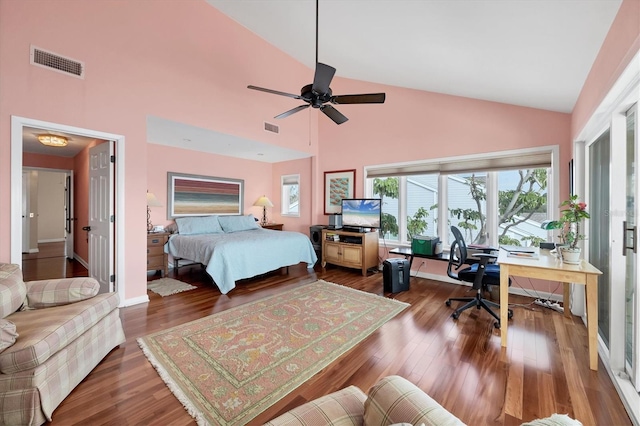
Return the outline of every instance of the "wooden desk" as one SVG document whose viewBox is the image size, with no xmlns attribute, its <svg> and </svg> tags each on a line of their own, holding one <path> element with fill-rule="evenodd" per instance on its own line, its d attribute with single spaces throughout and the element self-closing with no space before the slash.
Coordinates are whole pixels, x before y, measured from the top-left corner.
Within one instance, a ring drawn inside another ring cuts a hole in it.
<svg viewBox="0 0 640 426">
<path fill-rule="evenodd" d="M 580 265 L 575 265 L 564 263 L 546 250 L 540 250 L 540 255 L 538 259 L 533 259 L 509 257 L 507 252 L 501 249 L 497 260 L 500 266 L 500 303 L 501 345 L 506 348 L 507 342 L 508 314 L 508 276 L 517 276 L 563 282 L 564 313 L 567 318 L 571 318 L 570 305 L 570 283 L 586 285 L 587 317 L 588 339 L 589 348 L 590 368 L 597 371 L 598 367 L 597 334 L 598 330 L 598 299 L 597 291 L 598 277 L 602 272 L 583 259 Z"/>
</svg>

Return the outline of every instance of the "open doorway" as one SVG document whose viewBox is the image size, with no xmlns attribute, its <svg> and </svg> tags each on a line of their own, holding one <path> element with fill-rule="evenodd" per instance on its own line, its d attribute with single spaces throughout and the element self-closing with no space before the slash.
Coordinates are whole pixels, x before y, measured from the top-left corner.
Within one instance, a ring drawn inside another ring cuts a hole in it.
<svg viewBox="0 0 640 426">
<path fill-rule="evenodd" d="M 74 207 L 74 171 L 54 168 L 42 168 L 28 167 L 34 158 L 25 151 L 22 178 L 23 193 L 22 200 L 22 230 L 23 234 L 22 257 L 22 270 L 25 281 L 44 279 L 51 279 L 88 276 L 87 263 L 77 256 L 74 249 L 75 222 Z"/>
<path fill-rule="evenodd" d="M 23 172 L 23 158 L 29 150 L 25 141 L 25 133 L 36 133 L 32 136 L 37 142 L 37 135 L 41 133 L 48 133 L 69 137 L 68 141 L 82 139 L 97 146 L 101 142 L 105 142 L 114 147 L 114 151 L 124 158 L 124 136 L 36 120 L 13 116 L 12 120 L 11 139 L 12 146 L 11 157 L 11 198 L 12 202 L 11 215 L 11 262 L 23 265 L 23 245 L 22 216 L 24 206 L 22 200 L 22 194 L 24 187 L 22 180 Z M 114 205 L 118 206 L 114 213 L 113 252 L 109 261 L 109 272 L 106 276 L 109 281 L 109 287 L 121 295 L 120 301 L 124 301 L 124 285 L 118 285 L 118 276 L 124 276 L 124 245 L 122 239 L 117 237 L 124 234 L 124 220 L 118 221 L 114 218 L 124 218 L 123 208 L 124 190 L 124 164 L 116 162 L 114 156 Z M 45 162 L 34 166 L 48 169 L 55 168 L 73 170 L 74 166 L 64 166 L 65 161 L 70 164 L 77 160 L 61 160 L 60 155 L 47 157 L 42 152 L 36 160 Z M 86 182 L 82 179 L 75 179 L 75 191 L 81 191 L 80 182 L 85 186 L 85 200 L 88 204 L 90 193 L 88 177 Z M 75 242 L 82 234 L 82 222 L 74 220 L 74 224 Z M 86 262 L 91 276 L 90 264 L 93 260 L 86 256 Z M 66 254 L 76 258 L 79 250 L 77 246 L 72 254 Z M 73 219 L 79 218 L 77 207 Z M 79 148 L 88 152 L 85 145 Z"/>
</svg>

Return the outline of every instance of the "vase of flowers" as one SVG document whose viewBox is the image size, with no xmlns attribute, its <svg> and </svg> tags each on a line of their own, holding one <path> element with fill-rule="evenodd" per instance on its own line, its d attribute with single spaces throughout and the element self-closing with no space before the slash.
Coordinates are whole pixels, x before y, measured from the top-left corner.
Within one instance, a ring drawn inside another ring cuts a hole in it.
<svg viewBox="0 0 640 426">
<path fill-rule="evenodd" d="M 569 263 L 576 264 L 580 263 L 581 248 L 578 246 L 578 242 L 585 239 L 585 235 L 580 230 L 583 220 L 591 218 L 586 209 L 586 203 L 578 201 L 578 195 L 571 195 L 569 199 L 564 201 L 560 206 L 566 208 L 561 211 L 561 215 L 559 221 L 551 221 L 547 229 L 557 229 L 561 231 L 559 236 L 561 243 L 558 247 L 564 262 Z"/>
</svg>

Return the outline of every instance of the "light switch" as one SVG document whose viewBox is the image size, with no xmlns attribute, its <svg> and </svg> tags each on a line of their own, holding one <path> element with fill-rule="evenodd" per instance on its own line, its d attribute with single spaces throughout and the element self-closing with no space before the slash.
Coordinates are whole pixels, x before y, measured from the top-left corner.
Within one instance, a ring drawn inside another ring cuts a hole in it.
<svg viewBox="0 0 640 426">
<path fill-rule="evenodd" d="M 31 218 L 35 217 L 34 216 L 34 213 L 30 213 L 29 216 Z"/>
</svg>

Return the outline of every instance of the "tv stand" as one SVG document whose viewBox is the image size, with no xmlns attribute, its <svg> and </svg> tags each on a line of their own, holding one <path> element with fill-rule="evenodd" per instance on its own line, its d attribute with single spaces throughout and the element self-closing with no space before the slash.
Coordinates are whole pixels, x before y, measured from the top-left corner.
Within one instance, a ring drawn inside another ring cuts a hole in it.
<svg viewBox="0 0 640 426">
<path fill-rule="evenodd" d="M 378 231 L 366 232 L 355 232 L 343 230 L 322 229 L 322 268 L 328 263 L 351 268 L 361 269 L 363 276 L 366 276 L 369 269 L 378 267 L 379 252 L 378 241 Z"/>
</svg>

